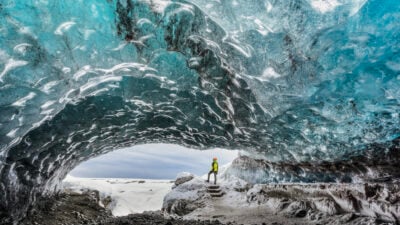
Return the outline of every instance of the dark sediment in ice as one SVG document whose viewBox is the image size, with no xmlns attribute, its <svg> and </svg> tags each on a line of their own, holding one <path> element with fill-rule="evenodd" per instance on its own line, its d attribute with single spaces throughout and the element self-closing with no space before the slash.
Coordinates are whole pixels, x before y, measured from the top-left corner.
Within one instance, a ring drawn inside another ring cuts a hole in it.
<svg viewBox="0 0 400 225">
<path fill-rule="evenodd" d="M 364 150 L 362 154 L 354 156 L 346 156 L 346 159 L 333 161 L 305 162 L 295 162 L 291 161 L 273 162 L 263 159 L 256 159 L 246 156 L 241 156 L 235 159 L 229 169 L 228 173 L 252 183 L 300 182 L 304 183 L 327 182 L 339 183 L 382 182 L 388 182 L 400 180 L 400 171 L 397 166 L 400 165 L 400 139 L 395 139 L 389 147 L 385 145 L 375 144 L 368 146 L 368 149 Z"/>
</svg>

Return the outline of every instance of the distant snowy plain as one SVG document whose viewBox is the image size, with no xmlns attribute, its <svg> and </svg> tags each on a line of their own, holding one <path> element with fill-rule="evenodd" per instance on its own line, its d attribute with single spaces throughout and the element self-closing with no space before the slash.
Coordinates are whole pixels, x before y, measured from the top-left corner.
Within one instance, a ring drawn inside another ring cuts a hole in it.
<svg viewBox="0 0 400 225">
<path fill-rule="evenodd" d="M 112 201 L 108 207 L 114 216 L 123 216 L 134 213 L 141 213 L 145 211 L 151 211 L 160 210 L 162 206 L 164 197 L 170 191 L 173 184 L 170 180 L 131 179 L 123 178 L 79 178 L 71 176 L 67 176 L 63 183 L 64 188 L 74 192 L 81 193 L 88 189 L 100 191 L 100 198 L 103 199 L 109 196 L 111 197 Z"/>
</svg>

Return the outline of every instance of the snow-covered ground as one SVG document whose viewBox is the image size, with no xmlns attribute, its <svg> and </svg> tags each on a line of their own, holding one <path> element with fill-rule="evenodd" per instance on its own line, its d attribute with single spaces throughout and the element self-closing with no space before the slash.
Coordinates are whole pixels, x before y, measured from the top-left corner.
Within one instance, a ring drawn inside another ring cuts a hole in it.
<svg viewBox="0 0 400 225">
<path fill-rule="evenodd" d="M 365 183 L 357 184 L 323 183 L 304 184 L 298 183 L 274 184 L 250 184 L 228 173 L 229 165 L 220 166 L 218 183 L 220 191 L 225 194 L 215 198 L 210 190 L 211 183 L 204 182 L 207 176 L 200 177 L 189 173 L 179 173 L 175 182 L 167 180 L 112 179 L 83 178 L 67 177 L 64 182 L 64 187 L 80 193 L 86 189 L 94 189 L 99 191 L 101 198 L 111 197 L 112 203 L 108 206 L 112 211 L 113 215 L 119 216 L 146 211 L 163 209 L 164 215 L 186 219 L 204 220 L 217 219 L 223 222 L 232 222 L 240 224 L 261 224 L 265 222 L 283 224 L 344 224 L 348 225 L 361 224 L 373 224 L 380 221 L 389 222 L 386 224 L 394 224 L 400 220 L 400 183 Z"/>
<path fill-rule="evenodd" d="M 99 190 L 101 199 L 105 199 L 107 196 L 111 196 L 112 201 L 108 207 L 112 212 L 114 216 L 124 216 L 133 213 L 140 213 L 146 211 L 160 210 L 162 206 L 164 196 L 170 191 L 173 184 L 170 180 L 159 180 L 137 179 L 103 178 L 80 178 L 69 176 L 67 176 L 63 182 L 64 189 L 79 193 L 80 193 L 88 189 Z"/>
<path fill-rule="evenodd" d="M 125 216 L 132 213 L 141 213 L 145 211 L 150 211 L 161 210 L 164 198 L 171 190 L 175 182 L 171 180 L 143 179 L 115 178 L 80 178 L 69 175 L 63 180 L 63 185 L 64 189 L 72 192 L 81 193 L 89 189 L 92 190 L 98 190 L 101 199 L 106 199 L 109 195 L 112 200 L 111 204 L 106 207 L 111 210 L 114 216 Z M 221 176 L 230 165 L 229 163 L 220 167 L 219 181 L 222 176 Z M 177 175 L 177 178 L 189 174 L 188 172 L 183 172 Z M 203 182 L 208 177 L 204 174 L 201 178 L 197 177 L 199 179 Z M 183 198 L 186 194 L 181 193 Z M 213 181 L 213 174 L 210 179 Z M 222 180 L 225 184 L 225 180 Z"/>
</svg>

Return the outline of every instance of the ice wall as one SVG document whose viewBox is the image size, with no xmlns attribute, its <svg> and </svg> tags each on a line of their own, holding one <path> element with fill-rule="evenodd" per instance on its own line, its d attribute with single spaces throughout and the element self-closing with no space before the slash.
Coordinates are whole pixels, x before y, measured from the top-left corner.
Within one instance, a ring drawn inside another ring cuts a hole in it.
<svg viewBox="0 0 400 225">
<path fill-rule="evenodd" d="M 81 161 L 114 149 L 141 143 L 158 142 L 175 143 L 196 148 L 222 147 L 248 150 L 252 155 L 278 163 L 283 162 L 314 163 L 322 161 L 336 162 L 362 155 L 375 144 L 389 148 L 399 135 L 400 63 L 399 57 L 400 5 L 397 0 L 253 0 L 216 1 L 194 0 L 188 1 L 148 0 L 73 0 L 61 1 L 31 0 L 27 1 L 3 0 L 0 5 L 0 193 L 0 211 L 17 215 L 39 196 L 53 190 L 61 177 Z"/>
</svg>

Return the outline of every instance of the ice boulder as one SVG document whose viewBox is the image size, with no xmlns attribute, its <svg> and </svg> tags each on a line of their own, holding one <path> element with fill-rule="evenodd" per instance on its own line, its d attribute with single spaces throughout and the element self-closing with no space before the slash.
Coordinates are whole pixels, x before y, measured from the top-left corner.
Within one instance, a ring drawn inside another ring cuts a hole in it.
<svg viewBox="0 0 400 225">
<path fill-rule="evenodd" d="M 175 185 L 175 187 L 179 185 L 189 181 L 193 179 L 194 177 L 194 175 L 190 173 L 186 172 L 182 172 L 178 174 L 174 183 Z"/>
</svg>

